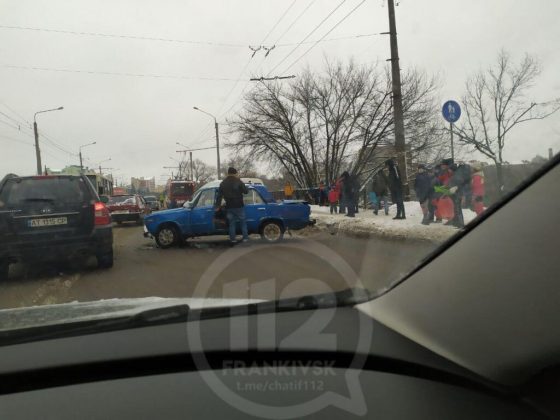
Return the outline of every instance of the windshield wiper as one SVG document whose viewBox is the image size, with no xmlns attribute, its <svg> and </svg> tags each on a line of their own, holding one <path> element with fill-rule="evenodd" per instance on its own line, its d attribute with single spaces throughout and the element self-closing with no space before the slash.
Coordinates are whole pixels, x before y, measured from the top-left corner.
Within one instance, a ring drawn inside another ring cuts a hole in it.
<svg viewBox="0 0 560 420">
<path fill-rule="evenodd" d="M 206 319 L 245 315 L 304 310 L 308 310 L 352 306 L 372 299 L 374 295 L 366 289 L 356 288 L 349 288 L 333 293 L 313 294 L 277 300 L 254 303 L 229 307 L 217 307 L 201 308 L 196 310 L 196 319 Z"/>
<path fill-rule="evenodd" d="M 96 333 L 121 330 L 174 323 L 187 321 L 188 315 L 190 309 L 188 305 L 184 304 L 180 304 L 155 308 L 146 310 L 127 316 L 119 316 L 111 318 L 99 318 L 33 326 L 4 331 L 0 331 L 0 346 L 5 345 L 10 345 L 28 342 Z"/>
<path fill-rule="evenodd" d="M 45 201 L 50 202 L 54 202 L 55 200 L 56 199 L 46 198 L 27 198 L 22 201 L 40 202 Z"/>
</svg>

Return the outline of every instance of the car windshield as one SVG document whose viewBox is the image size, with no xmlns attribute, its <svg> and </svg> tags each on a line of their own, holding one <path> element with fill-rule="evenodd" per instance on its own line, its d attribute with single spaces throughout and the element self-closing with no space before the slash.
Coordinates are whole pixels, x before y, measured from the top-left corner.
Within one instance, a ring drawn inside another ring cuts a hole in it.
<svg viewBox="0 0 560 420">
<path fill-rule="evenodd" d="M 109 199 L 108 203 L 109 205 L 114 204 L 114 205 L 121 204 L 135 204 L 135 197 L 133 196 L 128 196 L 125 195 L 121 196 L 111 196 Z"/>
<path fill-rule="evenodd" d="M 15 208 L 28 205 L 32 202 L 37 202 L 42 201 L 56 203 L 79 203 L 83 202 L 85 197 L 91 197 L 82 179 L 65 177 L 61 178 L 40 178 L 9 179 L 0 191 L 0 209 L 3 207 Z"/>
<path fill-rule="evenodd" d="M 171 185 L 171 190 L 172 194 L 177 195 L 189 195 L 193 193 L 193 189 L 192 185 L 188 184 L 181 184 L 175 183 Z"/>
<path fill-rule="evenodd" d="M 71 311 L 32 319 L 44 324 L 73 323 L 88 302 L 107 307 L 132 298 L 156 305 L 181 298 L 191 306 L 218 300 L 224 306 L 362 289 L 370 297 L 387 290 L 439 250 L 483 227 L 507 198 L 555 159 L 560 148 L 560 48 L 560 1 L 324 0 L 91 1 L 4 0 L 0 25 L 2 47 L 0 113 L 0 325 L 3 311 L 52 310 L 62 304 Z M 471 255 L 463 255 L 464 264 L 441 274 L 453 281 L 455 270 L 469 270 Z M 60 203 L 74 203 L 71 208 L 55 207 Z M 551 229 L 557 228 L 558 220 L 549 220 Z M 527 213 L 528 222 L 540 216 Z M 542 194 L 558 195 L 558 188 Z"/>
</svg>

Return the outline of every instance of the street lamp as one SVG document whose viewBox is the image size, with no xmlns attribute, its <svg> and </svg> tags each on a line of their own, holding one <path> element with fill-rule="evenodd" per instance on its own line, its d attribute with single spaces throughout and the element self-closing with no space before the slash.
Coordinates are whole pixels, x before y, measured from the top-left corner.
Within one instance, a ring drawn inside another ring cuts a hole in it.
<svg viewBox="0 0 560 420">
<path fill-rule="evenodd" d="M 79 147 L 79 151 L 80 167 L 80 172 L 83 172 L 83 165 L 82 152 L 82 148 L 92 145 L 95 145 L 96 143 L 95 141 L 90 143 L 82 145 Z"/>
<path fill-rule="evenodd" d="M 37 171 L 37 175 L 41 175 L 42 171 L 41 157 L 39 145 L 38 127 L 37 126 L 36 118 L 38 114 L 48 112 L 61 110 L 65 109 L 61 106 L 60 107 L 36 112 L 34 115 L 34 125 L 33 123 L 34 131 L 35 143 L 36 155 Z"/>
<path fill-rule="evenodd" d="M 193 109 L 201 112 L 207 115 L 208 115 L 214 119 L 215 127 L 216 142 L 217 158 L 217 173 L 218 181 L 220 178 L 220 161 L 219 140 L 219 126 L 216 118 L 214 115 L 207 112 L 195 106 Z"/>
</svg>

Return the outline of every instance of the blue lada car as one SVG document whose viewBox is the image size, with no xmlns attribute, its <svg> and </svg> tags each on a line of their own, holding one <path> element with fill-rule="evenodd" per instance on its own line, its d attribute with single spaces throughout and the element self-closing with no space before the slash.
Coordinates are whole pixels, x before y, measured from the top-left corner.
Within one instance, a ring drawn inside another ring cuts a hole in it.
<svg viewBox="0 0 560 420">
<path fill-rule="evenodd" d="M 186 202 L 182 207 L 153 213 L 144 219 L 144 237 L 152 236 L 160 248 L 168 248 L 178 244 L 189 238 L 213 235 L 228 235 L 228 225 L 224 210 L 216 209 L 215 202 L 219 185 L 219 180 L 205 185 L 196 192 L 191 201 Z M 270 242 L 275 242 L 281 240 L 286 230 L 298 230 L 315 223 L 310 217 L 310 207 L 305 201 L 291 200 L 275 201 L 264 185 L 246 184 L 249 191 L 244 197 L 244 203 L 247 223 L 249 234 L 260 234 L 263 240 Z"/>
</svg>

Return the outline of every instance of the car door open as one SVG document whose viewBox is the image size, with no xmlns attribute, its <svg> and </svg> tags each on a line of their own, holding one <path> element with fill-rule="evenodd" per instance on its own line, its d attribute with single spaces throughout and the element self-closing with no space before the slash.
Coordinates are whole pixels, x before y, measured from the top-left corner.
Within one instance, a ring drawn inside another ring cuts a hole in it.
<svg viewBox="0 0 560 420">
<path fill-rule="evenodd" d="M 214 206 L 216 193 L 216 189 L 212 188 L 213 189 L 208 189 L 201 192 L 191 212 L 191 223 L 192 233 L 195 235 L 211 235 L 214 231 L 214 214 L 215 210 Z"/>
</svg>

